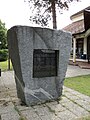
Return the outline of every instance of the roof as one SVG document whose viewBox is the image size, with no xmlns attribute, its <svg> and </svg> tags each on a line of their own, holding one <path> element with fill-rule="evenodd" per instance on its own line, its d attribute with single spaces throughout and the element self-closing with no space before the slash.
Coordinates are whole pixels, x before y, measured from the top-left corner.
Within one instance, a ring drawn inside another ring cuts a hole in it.
<svg viewBox="0 0 90 120">
<path fill-rule="evenodd" d="M 85 31 L 84 22 L 84 20 L 80 20 L 76 22 L 74 22 L 63 28 L 63 30 L 70 32 L 73 34 L 81 33 Z"/>
<path fill-rule="evenodd" d="M 82 12 L 84 13 L 84 19 L 74 22 L 63 28 L 63 30 L 70 32 L 73 34 L 78 34 L 84 32 L 90 28 L 90 6 L 86 8 L 73 15 L 73 16 L 77 15 Z"/>
<path fill-rule="evenodd" d="M 90 6 L 87 7 L 80 11 L 74 14 L 69 18 L 72 19 L 72 17 L 73 17 L 84 12 L 85 9 L 90 10 Z"/>
</svg>

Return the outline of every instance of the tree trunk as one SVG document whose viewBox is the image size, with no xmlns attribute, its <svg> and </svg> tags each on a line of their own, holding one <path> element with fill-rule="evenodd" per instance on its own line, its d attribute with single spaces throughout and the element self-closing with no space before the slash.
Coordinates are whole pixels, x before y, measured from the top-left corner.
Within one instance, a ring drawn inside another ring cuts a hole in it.
<svg viewBox="0 0 90 120">
<path fill-rule="evenodd" d="M 53 29 L 57 29 L 57 25 L 56 16 L 56 11 L 55 2 L 56 1 L 52 0 L 51 5 L 52 3 L 51 7 L 52 5 L 52 15 L 53 25 Z"/>
</svg>

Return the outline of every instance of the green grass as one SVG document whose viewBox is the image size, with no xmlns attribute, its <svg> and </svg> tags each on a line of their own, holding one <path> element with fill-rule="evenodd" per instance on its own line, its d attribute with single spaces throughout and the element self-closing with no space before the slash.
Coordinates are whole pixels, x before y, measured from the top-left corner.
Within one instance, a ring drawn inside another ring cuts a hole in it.
<svg viewBox="0 0 90 120">
<path fill-rule="evenodd" d="M 90 96 L 90 75 L 84 75 L 86 76 L 81 76 L 69 78 L 66 78 L 64 82 L 64 85 L 77 91 L 83 94 Z"/>
<path fill-rule="evenodd" d="M 90 116 L 86 116 L 88 117 L 84 117 L 80 119 L 77 120 L 90 120 Z"/>
<path fill-rule="evenodd" d="M 2 61 L 4 62 L 0 62 L 0 67 L 1 71 L 6 71 L 8 68 L 8 61 Z M 12 64 L 10 62 L 10 68 L 12 71 Z"/>
</svg>

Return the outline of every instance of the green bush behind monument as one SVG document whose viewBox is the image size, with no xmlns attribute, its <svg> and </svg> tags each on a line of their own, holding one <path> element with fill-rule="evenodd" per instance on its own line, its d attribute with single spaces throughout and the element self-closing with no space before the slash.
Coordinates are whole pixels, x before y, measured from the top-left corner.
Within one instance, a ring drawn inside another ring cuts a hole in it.
<svg viewBox="0 0 90 120">
<path fill-rule="evenodd" d="M 8 58 L 8 49 L 1 49 L 0 52 L 0 63 L 2 61 L 6 61 Z"/>
</svg>

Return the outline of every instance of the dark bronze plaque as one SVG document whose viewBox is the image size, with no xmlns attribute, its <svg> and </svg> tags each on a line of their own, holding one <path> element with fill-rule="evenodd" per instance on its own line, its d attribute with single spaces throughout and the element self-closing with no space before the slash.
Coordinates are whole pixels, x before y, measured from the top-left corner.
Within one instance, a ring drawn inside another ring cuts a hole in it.
<svg viewBox="0 0 90 120">
<path fill-rule="evenodd" d="M 38 49 L 34 49 L 33 56 L 33 77 L 39 78 L 42 77 L 48 77 L 57 76 L 57 50 L 48 50 Z"/>
</svg>

